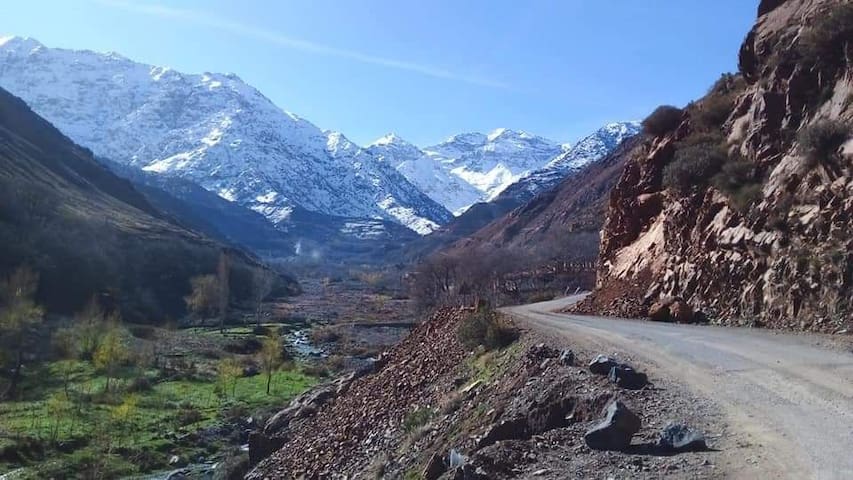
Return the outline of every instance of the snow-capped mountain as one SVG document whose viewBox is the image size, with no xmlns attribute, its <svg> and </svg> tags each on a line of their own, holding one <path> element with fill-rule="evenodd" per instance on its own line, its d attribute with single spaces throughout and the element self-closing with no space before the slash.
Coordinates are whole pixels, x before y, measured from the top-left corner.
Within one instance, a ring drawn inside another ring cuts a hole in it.
<svg viewBox="0 0 853 480">
<path fill-rule="evenodd" d="M 542 167 L 566 150 L 568 146 L 557 144 L 546 139 L 523 132 L 500 128 L 487 135 L 479 133 L 456 134 L 440 144 L 420 149 L 391 133 L 368 146 L 368 151 L 393 166 L 411 182 L 436 201 L 458 215 L 474 203 L 491 200 L 508 186 L 522 178 L 531 171 Z"/>
<path fill-rule="evenodd" d="M 455 213 L 462 211 L 472 204 L 482 200 L 484 194 L 471 184 L 451 172 L 446 163 L 428 154 L 417 147 L 394 134 L 389 134 L 367 147 L 368 151 L 378 159 L 392 166 L 428 196 L 449 210 Z"/>
<path fill-rule="evenodd" d="M 543 167 L 534 171 L 502 191 L 500 198 L 512 197 L 521 202 L 526 202 L 538 194 L 551 189 L 555 187 L 566 178 L 591 163 L 604 157 L 616 148 L 622 141 L 639 133 L 641 129 L 639 122 L 617 122 L 606 125 L 581 140 L 576 144 L 552 159 Z"/>
<path fill-rule="evenodd" d="M 452 218 L 446 209 L 419 190 L 387 162 L 380 161 L 368 151 L 352 143 L 340 133 L 324 131 L 304 119 L 284 111 L 234 74 L 185 74 L 166 68 L 136 63 L 117 54 L 48 48 L 33 39 L 9 37 L 0 39 L 0 85 L 26 101 L 37 112 L 78 143 L 90 148 L 96 155 L 153 172 L 186 178 L 227 199 L 261 212 L 274 223 L 285 223 L 295 207 L 335 216 L 381 218 L 396 221 L 423 235 Z"/>
<path fill-rule="evenodd" d="M 465 181 L 482 193 L 480 201 L 489 201 L 510 185 L 514 183 L 531 171 L 539 168 L 558 155 L 567 147 L 538 136 L 532 135 L 525 132 L 499 128 L 487 135 L 477 133 L 457 135 L 437 145 L 424 149 L 428 156 L 439 162 L 453 175 Z"/>
</svg>

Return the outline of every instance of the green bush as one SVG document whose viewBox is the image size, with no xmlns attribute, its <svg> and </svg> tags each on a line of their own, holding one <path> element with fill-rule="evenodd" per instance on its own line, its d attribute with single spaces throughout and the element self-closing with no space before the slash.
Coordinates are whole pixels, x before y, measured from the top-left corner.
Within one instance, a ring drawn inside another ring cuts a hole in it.
<svg viewBox="0 0 853 480">
<path fill-rule="evenodd" d="M 801 151 L 811 163 L 828 160 L 835 155 L 842 144 L 851 137 L 851 126 L 845 123 L 835 120 L 821 120 L 801 130 L 798 136 Z"/>
<path fill-rule="evenodd" d="M 654 136 L 661 136 L 677 128 L 681 121 L 683 110 L 674 106 L 664 105 L 656 108 L 642 123 L 643 131 L 647 134 Z"/>
<path fill-rule="evenodd" d="M 845 49 L 853 37 L 853 3 L 835 4 L 826 12 L 816 16 L 814 24 L 804 30 L 800 38 L 798 46 L 798 51 L 802 58 L 820 67 L 837 68 L 845 64 Z"/>
<path fill-rule="evenodd" d="M 469 315 L 462 320 L 458 328 L 457 334 L 460 341 L 466 348 L 473 349 L 481 346 L 489 350 L 502 348 L 514 342 L 518 336 L 517 331 L 501 319 L 495 311 L 482 306 L 478 311 Z"/>
<path fill-rule="evenodd" d="M 664 187 L 680 192 L 686 192 L 692 188 L 705 186 L 710 179 L 718 172 L 727 159 L 726 153 L 719 144 L 711 143 L 700 143 L 677 149 L 672 161 L 663 170 L 662 183 Z"/>
</svg>

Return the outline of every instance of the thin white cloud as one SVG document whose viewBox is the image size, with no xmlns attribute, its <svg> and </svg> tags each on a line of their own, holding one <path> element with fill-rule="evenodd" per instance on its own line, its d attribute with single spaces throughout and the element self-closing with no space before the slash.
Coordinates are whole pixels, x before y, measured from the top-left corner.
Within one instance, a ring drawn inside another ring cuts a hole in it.
<svg viewBox="0 0 853 480">
<path fill-rule="evenodd" d="M 506 83 L 484 77 L 457 73 L 435 67 L 402 60 L 387 58 L 350 50 L 342 49 L 287 36 L 274 31 L 233 21 L 201 11 L 177 8 L 158 4 L 131 2 L 123 0 L 95 0 L 98 4 L 135 13 L 188 22 L 216 29 L 249 38 L 253 38 L 286 48 L 322 55 L 347 59 L 363 63 L 412 72 L 431 77 L 461 82 L 485 87 L 506 89 L 510 87 Z"/>
</svg>

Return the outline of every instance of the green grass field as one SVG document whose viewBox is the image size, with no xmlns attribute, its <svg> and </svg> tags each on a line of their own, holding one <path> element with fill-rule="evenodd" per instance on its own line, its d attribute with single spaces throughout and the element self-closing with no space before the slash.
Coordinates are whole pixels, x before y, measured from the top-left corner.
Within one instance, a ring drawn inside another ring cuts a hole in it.
<svg viewBox="0 0 853 480">
<path fill-rule="evenodd" d="M 27 373 L 19 401 L 0 402 L 0 474 L 26 466 L 18 478 L 85 478 L 94 472 L 105 478 L 141 473 L 166 468 L 172 455 L 193 460 L 201 456 L 208 458 L 229 445 L 234 446 L 234 440 L 217 435 L 204 436 L 203 432 L 232 424 L 239 418 L 246 418 L 259 409 L 284 406 L 289 400 L 315 383 L 315 379 L 293 367 L 274 373 L 270 396 L 266 392 L 266 376 L 240 377 L 224 385 L 221 379 L 203 377 L 184 379 L 159 378 L 159 371 L 125 367 L 112 379 L 110 391 L 106 391 L 107 378 L 94 370 L 89 362 L 51 362 Z"/>
</svg>

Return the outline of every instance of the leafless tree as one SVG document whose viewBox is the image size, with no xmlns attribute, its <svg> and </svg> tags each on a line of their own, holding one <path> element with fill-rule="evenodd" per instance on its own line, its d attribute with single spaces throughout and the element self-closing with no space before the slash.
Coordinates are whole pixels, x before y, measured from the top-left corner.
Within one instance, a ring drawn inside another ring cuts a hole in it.
<svg viewBox="0 0 853 480">
<path fill-rule="evenodd" d="M 264 268 L 258 268 L 253 273 L 253 298 L 255 302 L 255 315 L 257 327 L 260 327 L 261 323 L 263 303 L 272 292 L 275 285 L 277 274 L 271 270 Z"/>
</svg>

